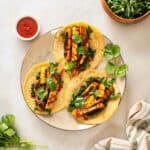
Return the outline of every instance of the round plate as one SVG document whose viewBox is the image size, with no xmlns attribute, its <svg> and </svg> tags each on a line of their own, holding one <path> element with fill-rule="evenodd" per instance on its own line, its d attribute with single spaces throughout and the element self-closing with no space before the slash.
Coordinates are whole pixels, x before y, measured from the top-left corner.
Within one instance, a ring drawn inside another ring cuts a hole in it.
<svg viewBox="0 0 150 150">
<path fill-rule="evenodd" d="M 21 73 L 21 87 L 22 89 L 23 82 L 25 77 L 27 73 L 34 64 L 40 63 L 46 61 L 55 61 L 53 57 L 53 46 L 56 33 L 62 27 L 59 27 L 48 32 L 43 35 L 37 40 L 35 41 L 27 52 L 25 56 L 22 64 Z M 51 116 L 47 116 L 35 115 L 43 121 L 52 126 L 60 129 L 69 130 L 81 130 L 90 128 L 96 125 L 87 125 L 78 123 L 67 111 L 66 109 L 63 110 L 59 112 L 58 112 Z M 117 80 L 117 85 L 119 88 L 122 95 L 123 95 L 125 87 L 126 79 L 124 78 L 120 79 L 119 77 Z M 101 64 L 99 65 L 98 70 L 104 70 L 104 69 L 106 65 L 106 61 L 104 57 L 103 60 Z M 105 36 L 106 45 L 107 43 L 111 43 L 111 41 Z M 123 63 L 123 59 L 120 57 L 119 59 L 120 63 Z"/>
</svg>

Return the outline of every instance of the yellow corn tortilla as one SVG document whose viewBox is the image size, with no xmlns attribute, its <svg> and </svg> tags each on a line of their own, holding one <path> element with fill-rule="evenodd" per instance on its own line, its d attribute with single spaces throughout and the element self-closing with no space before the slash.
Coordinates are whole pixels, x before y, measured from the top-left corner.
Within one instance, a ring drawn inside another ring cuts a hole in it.
<svg viewBox="0 0 150 150">
<path fill-rule="evenodd" d="M 70 80 L 70 83 L 67 88 L 67 89 L 65 90 L 70 92 L 66 92 L 65 97 L 65 99 L 69 105 L 72 98 L 72 94 L 80 88 L 85 82 L 89 77 L 107 77 L 107 74 L 104 72 L 99 72 L 93 69 L 89 69 L 83 72 L 77 77 L 73 78 L 71 82 Z M 76 120 L 82 123 L 87 124 L 93 124 L 93 125 L 101 123 L 109 119 L 116 110 L 118 107 L 120 101 L 120 97 L 119 97 L 116 99 L 108 101 L 106 108 L 97 114 L 95 115 L 90 116 L 88 119 L 89 120 L 86 120 L 82 117 L 77 118 L 76 116 L 75 118 Z M 119 91 L 114 83 L 115 92 L 119 92 Z"/>
<path fill-rule="evenodd" d="M 24 81 L 23 86 L 23 94 L 26 102 L 31 109 L 31 110 L 37 114 L 43 115 L 47 115 L 50 114 L 46 111 L 41 111 L 35 110 L 35 105 L 36 107 L 35 103 L 34 98 L 31 97 L 31 85 L 36 79 L 35 74 L 43 67 L 47 67 L 49 66 L 49 62 L 45 62 L 43 63 L 37 64 L 32 67 L 27 74 Z M 55 103 L 54 107 L 51 111 L 52 114 L 63 109 L 67 104 L 65 102 L 63 97 L 65 92 L 67 80 L 68 79 L 64 77 L 64 74 L 62 74 L 62 76 L 64 83 L 63 82 L 63 87 L 60 91 L 57 96 L 57 99 Z M 58 67 L 58 71 L 61 71 L 61 68 Z"/>
<path fill-rule="evenodd" d="M 90 24 L 91 29 L 94 31 L 90 34 L 90 38 L 89 43 L 91 48 L 95 50 L 96 50 L 96 51 L 95 55 L 93 59 L 90 63 L 89 68 L 94 68 L 98 66 L 102 59 L 103 55 L 104 45 L 105 45 L 104 36 L 102 34 L 95 26 L 91 25 Z M 61 35 L 62 32 L 66 30 L 66 29 L 71 27 L 75 25 L 77 26 L 81 26 L 88 27 L 89 25 L 87 23 L 81 22 L 74 22 L 76 23 L 72 23 L 67 25 L 57 32 L 54 43 L 54 48 L 53 53 L 56 60 L 58 62 L 62 64 L 63 64 L 63 66 L 65 65 L 64 50 L 64 40 Z"/>
</svg>

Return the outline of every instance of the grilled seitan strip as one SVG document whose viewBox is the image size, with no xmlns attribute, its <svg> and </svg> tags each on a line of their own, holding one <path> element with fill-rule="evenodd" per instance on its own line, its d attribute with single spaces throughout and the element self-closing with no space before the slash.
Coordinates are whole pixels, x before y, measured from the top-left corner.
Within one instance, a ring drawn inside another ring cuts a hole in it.
<svg viewBox="0 0 150 150">
<path fill-rule="evenodd" d="M 79 117 L 86 115 L 88 115 L 88 114 L 93 112 L 97 110 L 103 109 L 105 106 L 105 104 L 101 102 L 89 108 L 79 109 L 76 110 L 76 116 Z"/>
<path fill-rule="evenodd" d="M 65 45 L 63 46 L 65 46 L 64 50 L 65 48 L 64 54 L 66 58 L 67 61 L 70 61 L 71 60 L 72 46 L 72 33 L 71 28 L 68 28 L 66 31 L 66 36 Z"/>
</svg>

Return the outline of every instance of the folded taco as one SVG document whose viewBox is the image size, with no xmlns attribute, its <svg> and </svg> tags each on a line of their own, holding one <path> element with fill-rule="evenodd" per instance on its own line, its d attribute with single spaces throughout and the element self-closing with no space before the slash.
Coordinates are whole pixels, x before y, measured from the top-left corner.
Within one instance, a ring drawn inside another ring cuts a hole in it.
<svg viewBox="0 0 150 150">
<path fill-rule="evenodd" d="M 23 93 L 26 101 L 29 106 L 35 113 L 43 115 L 47 115 L 51 113 L 54 113 L 64 108 L 65 107 L 65 103 L 63 97 L 65 89 L 65 78 L 63 78 L 63 73 L 61 69 L 58 65 L 57 63 L 53 63 L 45 62 L 46 63 L 42 63 L 34 65 L 27 74 L 23 84 Z"/>
<path fill-rule="evenodd" d="M 57 62 L 61 63 L 65 66 L 65 70 L 72 76 L 76 76 L 77 75 L 82 71 L 87 69 L 88 68 L 95 68 L 100 62 L 102 58 L 103 54 L 104 44 L 105 44 L 103 35 L 102 34 L 97 28 L 93 26 L 83 22 L 76 22 L 67 25 L 57 32 L 54 43 L 54 56 Z"/>
<path fill-rule="evenodd" d="M 120 99 L 120 93 L 115 84 L 115 80 L 111 78 L 106 75 L 106 73 L 97 71 L 92 69 L 93 70 L 90 69 L 82 73 L 77 77 L 79 78 L 74 78 L 68 86 L 69 92 L 67 92 L 65 98 L 68 102 L 69 103 L 68 108 L 68 109 L 75 118 L 78 121 L 85 124 L 98 124 L 103 122 L 110 118 L 119 105 Z"/>
</svg>

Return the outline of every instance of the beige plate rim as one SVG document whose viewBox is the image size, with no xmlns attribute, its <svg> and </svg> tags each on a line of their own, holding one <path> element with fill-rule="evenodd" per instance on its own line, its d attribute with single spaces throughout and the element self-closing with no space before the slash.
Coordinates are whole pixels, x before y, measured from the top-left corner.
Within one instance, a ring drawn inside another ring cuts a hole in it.
<svg viewBox="0 0 150 150">
<path fill-rule="evenodd" d="M 97 126 L 107 122 L 106 120 L 105 122 L 95 125 L 89 125 L 89 126 L 88 128 L 76 129 L 67 129 L 59 127 L 53 126 L 55 125 L 50 124 L 44 120 L 37 114 L 34 113 L 32 109 L 31 111 L 31 108 L 30 108 L 25 100 L 25 95 L 24 97 L 22 84 L 21 80 L 22 81 L 21 71 L 22 73 L 23 67 L 25 63 L 26 58 L 32 49 L 32 45 L 34 45 L 34 43 L 38 42 L 39 39 L 43 36 L 49 33 L 52 33 L 53 31 L 61 29 L 63 27 L 58 27 L 53 29 L 52 29 L 49 31 L 41 35 L 38 39 L 34 41 L 28 49 L 23 59 L 20 71 L 20 84 L 23 97 L 24 100 L 26 104 L 32 113 L 39 119 L 43 122 L 51 127 L 55 128 L 56 129 L 67 131 L 80 131 L 87 130 L 89 129 Z M 123 91 L 121 99 L 119 103 L 119 106 L 121 102 L 124 96 L 124 94 L 126 89 L 126 85 L 127 77 L 126 74 L 124 78 L 125 84 L 123 88 Z M 106 39 L 111 43 L 113 43 L 108 37 L 104 35 L 105 39 Z M 123 57 L 121 55 L 121 60 L 123 64 L 124 62 Z"/>
</svg>

